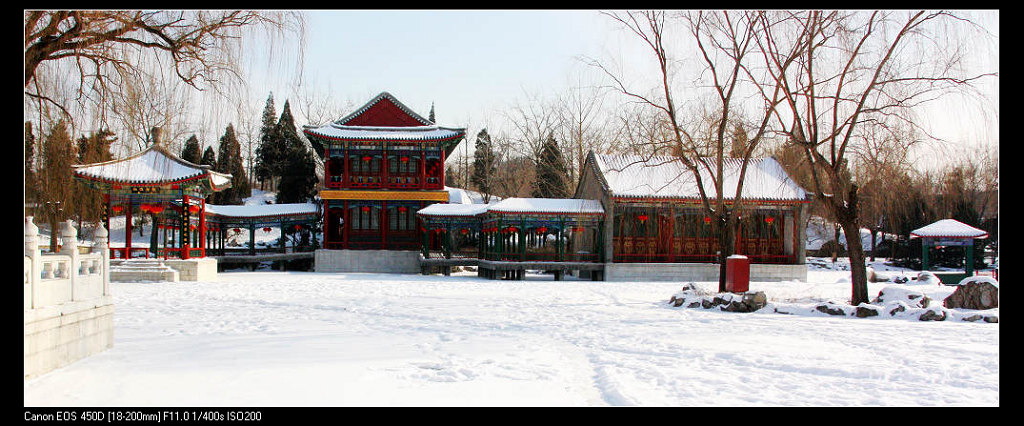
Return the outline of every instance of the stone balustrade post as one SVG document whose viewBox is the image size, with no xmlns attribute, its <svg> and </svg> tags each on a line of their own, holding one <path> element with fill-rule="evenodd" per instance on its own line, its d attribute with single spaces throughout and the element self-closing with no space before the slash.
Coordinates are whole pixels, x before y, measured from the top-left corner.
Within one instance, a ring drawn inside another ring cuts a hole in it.
<svg viewBox="0 0 1024 426">
<path fill-rule="evenodd" d="M 64 224 L 60 231 L 60 235 L 62 240 L 61 254 L 68 255 L 70 259 L 67 272 L 67 277 L 70 281 L 71 289 L 71 301 L 77 300 L 74 289 L 76 283 L 79 279 L 77 269 L 79 267 L 80 257 L 78 248 L 77 231 L 74 227 L 72 220 L 68 219 Z"/>
<path fill-rule="evenodd" d="M 100 254 L 101 258 L 100 272 L 103 277 L 103 296 L 110 295 L 109 264 L 110 252 L 108 248 L 108 232 L 101 222 L 96 227 L 94 233 L 94 244 L 91 253 Z"/>
<path fill-rule="evenodd" d="M 33 222 L 33 216 L 27 216 L 25 219 L 25 245 L 24 252 L 25 256 L 29 257 L 31 262 L 30 281 L 30 307 L 35 308 L 36 299 L 35 298 L 36 288 L 41 278 L 41 273 L 42 265 L 38 237 L 38 228 Z"/>
</svg>

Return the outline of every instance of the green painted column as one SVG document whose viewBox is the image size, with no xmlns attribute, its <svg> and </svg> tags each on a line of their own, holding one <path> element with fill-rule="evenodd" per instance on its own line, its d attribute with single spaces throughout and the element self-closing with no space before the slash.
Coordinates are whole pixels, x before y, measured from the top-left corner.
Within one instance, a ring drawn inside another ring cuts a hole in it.
<svg viewBox="0 0 1024 426">
<path fill-rule="evenodd" d="M 965 272 L 967 276 L 973 276 L 974 273 L 973 259 L 974 245 L 972 240 L 968 245 L 964 246 L 965 248 Z"/>
<path fill-rule="evenodd" d="M 929 269 L 929 252 L 930 244 L 928 238 L 922 238 L 921 242 L 922 244 L 922 270 L 925 271 Z"/>
</svg>

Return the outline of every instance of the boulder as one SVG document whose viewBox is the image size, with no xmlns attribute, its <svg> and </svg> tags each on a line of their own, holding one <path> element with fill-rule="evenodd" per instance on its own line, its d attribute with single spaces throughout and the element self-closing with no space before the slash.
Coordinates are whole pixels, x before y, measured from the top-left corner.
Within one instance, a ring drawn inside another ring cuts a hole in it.
<svg viewBox="0 0 1024 426">
<path fill-rule="evenodd" d="M 928 271 L 923 271 L 918 274 L 917 279 L 918 284 L 932 285 L 942 285 L 941 279 L 932 273 Z"/>
<path fill-rule="evenodd" d="M 990 277 L 970 277 L 963 279 L 957 288 L 950 296 L 943 300 L 943 306 L 952 309 L 956 308 L 982 310 L 996 308 L 998 307 L 998 284 Z"/>
<path fill-rule="evenodd" d="M 817 311 L 831 315 L 841 316 L 845 316 L 846 314 L 842 308 L 838 307 L 831 303 L 823 303 L 825 304 L 820 304 L 815 307 Z"/>
<path fill-rule="evenodd" d="M 863 303 L 856 307 L 855 316 L 859 318 L 863 318 L 875 316 L 879 316 L 879 307 L 875 306 L 867 305 Z"/>
<path fill-rule="evenodd" d="M 762 290 L 755 292 L 745 293 L 738 295 L 740 296 L 739 300 L 735 297 L 728 301 L 722 304 L 721 310 L 732 312 L 754 312 L 764 307 L 767 303 L 767 299 L 765 294 Z"/>
<path fill-rule="evenodd" d="M 918 317 L 920 321 L 942 321 L 946 319 L 946 314 L 944 311 L 937 309 L 928 309 Z"/>
<path fill-rule="evenodd" d="M 887 286 L 882 289 L 876 298 L 872 300 L 872 304 L 877 304 L 888 305 L 897 302 L 904 302 L 908 307 L 927 308 L 931 301 L 923 292 L 892 286 Z"/>
</svg>

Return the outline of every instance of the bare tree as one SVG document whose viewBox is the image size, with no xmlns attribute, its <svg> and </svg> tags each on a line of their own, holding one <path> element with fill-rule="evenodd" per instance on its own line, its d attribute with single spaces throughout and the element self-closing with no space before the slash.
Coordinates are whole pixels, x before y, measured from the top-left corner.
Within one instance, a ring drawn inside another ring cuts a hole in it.
<svg viewBox="0 0 1024 426">
<path fill-rule="evenodd" d="M 238 65 L 240 41 L 248 28 L 259 28 L 282 34 L 303 26 L 302 14 L 293 12 L 180 10 L 176 11 L 61 10 L 55 11 L 25 10 L 25 50 L 24 75 L 26 114 L 30 106 L 38 112 L 40 123 L 64 119 L 74 127 L 76 119 L 92 115 L 88 121 L 99 127 L 109 127 L 111 119 L 124 122 L 132 139 L 143 142 L 149 127 L 162 126 L 168 133 L 168 140 L 172 140 L 176 122 L 167 118 L 178 110 L 180 104 L 190 102 L 186 93 L 172 81 L 193 89 L 219 91 L 227 86 L 244 84 Z M 51 109 L 58 111 L 59 117 L 52 117 Z M 193 128 L 181 131 L 199 133 Z"/>
<path fill-rule="evenodd" d="M 775 25 L 767 20 L 763 12 L 693 12 L 682 15 L 688 39 L 694 43 L 700 66 L 693 78 L 710 89 L 709 99 L 714 103 L 714 115 L 700 121 L 708 126 L 688 129 L 680 120 L 677 106 L 673 96 L 673 86 L 670 65 L 674 60 L 669 54 L 665 45 L 666 17 L 664 12 L 648 12 L 604 13 L 628 29 L 648 47 L 657 61 L 661 86 L 659 96 L 648 96 L 628 88 L 621 77 L 596 61 L 590 62 L 603 70 L 613 81 L 616 88 L 627 97 L 661 112 L 669 126 L 672 151 L 694 178 L 704 210 L 718 221 L 720 253 L 719 290 L 725 291 L 726 259 L 735 245 L 735 229 L 739 212 L 743 207 L 742 186 L 749 159 L 768 131 L 773 112 L 782 100 L 776 77 L 755 71 L 765 67 L 752 63 L 766 55 L 757 56 L 761 34 Z M 724 186 L 726 149 L 733 150 L 734 140 L 728 129 L 738 121 L 741 96 L 748 96 L 747 92 L 760 93 L 765 99 L 754 123 L 753 131 L 744 136 L 744 146 L 740 147 L 742 161 L 734 194 L 727 194 Z M 802 47 L 802 38 L 798 38 L 778 59 L 782 69 L 787 69 Z M 709 180 L 714 193 L 706 192 L 705 180 Z"/>
<path fill-rule="evenodd" d="M 778 77 L 786 99 L 786 107 L 774 111 L 776 122 L 790 142 L 803 151 L 812 172 L 812 190 L 839 222 L 846 236 L 851 266 L 852 293 L 850 303 L 857 304 L 868 301 L 864 252 L 860 239 L 860 185 L 853 180 L 849 168 L 853 149 L 868 139 L 865 132 L 872 128 L 890 132 L 899 122 L 917 128 L 911 112 L 917 107 L 948 92 L 968 90 L 975 80 L 994 73 L 967 75 L 956 65 L 966 54 L 947 37 L 941 36 L 946 29 L 941 24 L 972 24 L 948 12 L 903 11 L 837 12 L 808 11 L 772 13 L 785 26 L 766 34 L 764 45 L 771 59 L 781 55 L 778 46 L 803 29 L 810 39 L 796 66 L 788 71 L 775 60 L 769 62 L 771 72 Z"/>
<path fill-rule="evenodd" d="M 602 134 L 604 129 L 602 120 L 603 116 L 604 94 L 600 87 L 586 85 L 578 80 L 575 85 L 569 87 L 563 95 L 559 97 L 556 112 L 558 119 L 558 140 L 563 143 L 571 182 L 576 182 L 583 169 L 587 153 L 592 150 L 598 149 L 605 144 L 605 139 Z"/>
</svg>

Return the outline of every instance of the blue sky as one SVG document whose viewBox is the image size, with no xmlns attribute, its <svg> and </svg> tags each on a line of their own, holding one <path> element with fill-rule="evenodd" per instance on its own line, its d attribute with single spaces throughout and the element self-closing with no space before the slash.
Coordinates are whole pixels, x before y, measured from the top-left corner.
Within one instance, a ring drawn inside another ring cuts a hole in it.
<svg viewBox="0 0 1024 426">
<path fill-rule="evenodd" d="M 289 85 L 300 65 L 306 89 L 329 93 L 333 101 L 358 107 L 381 91 L 387 91 L 422 115 L 426 115 L 434 102 L 439 125 L 467 127 L 471 136 L 483 126 L 492 127 L 501 120 L 499 114 L 529 96 L 551 96 L 576 83 L 576 76 L 594 71 L 576 59 L 581 55 L 627 64 L 634 69 L 647 66 L 652 60 L 647 52 L 633 53 L 638 42 L 607 17 L 594 10 L 308 10 L 306 14 L 306 44 L 303 62 L 284 60 L 268 67 L 252 67 L 252 72 L 272 74 L 265 83 L 255 76 L 252 85 L 255 99 L 264 100 L 268 91 L 274 91 L 278 111 L 293 90 Z M 986 87 L 993 102 L 983 107 L 969 104 L 935 105 L 923 118 L 941 129 L 942 135 L 963 134 L 952 139 L 998 140 L 998 80 Z M 985 46 L 987 66 L 999 67 L 998 46 Z M 998 37 L 998 10 L 981 19 Z M 307 124 L 297 112 L 298 125 Z"/>
<path fill-rule="evenodd" d="M 445 10 L 385 11 L 356 10 L 352 11 L 308 11 L 304 76 L 307 85 L 331 92 L 334 98 L 353 102 L 358 106 L 380 92 L 388 91 L 419 113 L 426 115 L 433 101 L 441 125 L 463 126 L 472 121 L 481 121 L 486 112 L 504 107 L 525 92 L 532 93 L 551 91 L 564 86 L 572 70 L 583 66 L 575 57 L 582 54 L 597 55 L 611 24 L 595 10 L 557 11 L 492 10 L 478 11 Z M 289 89 L 275 89 L 275 100 L 280 108 Z"/>
</svg>

